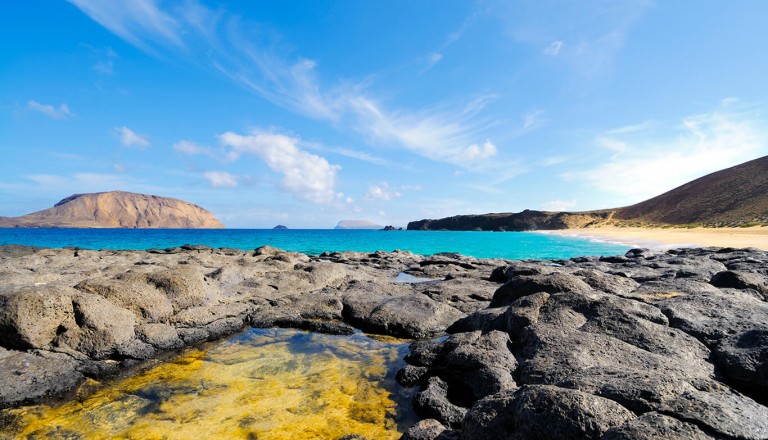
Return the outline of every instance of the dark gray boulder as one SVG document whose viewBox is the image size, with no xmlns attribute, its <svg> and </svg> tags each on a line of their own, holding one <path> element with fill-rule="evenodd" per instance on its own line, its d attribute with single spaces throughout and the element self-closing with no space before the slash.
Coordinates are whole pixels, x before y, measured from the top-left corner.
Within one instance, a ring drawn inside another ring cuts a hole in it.
<svg viewBox="0 0 768 440">
<path fill-rule="evenodd" d="M 760 327 L 724 337 L 714 347 L 714 353 L 716 361 L 722 372 L 727 378 L 727 382 L 736 388 L 764 403 L 768 403 L 768 327 Z"/>
<path fill-rule="evenodd" d="M 59 353 L 54 353 L 42 351 L 29 352 L 11 351 L 0 348 L 0 408 L 33 402 L 45 398 L 60 396 L 74 387 L 83 379 L 83 375 L 78 371 L 79 363 L 69 356 Z"/>
<path fill-rule="evenodd" d="M 406 431 L 401 438 L 401 440 L 459 440 L 459 434 L 450 429 L 435 419 L 425 419 L 420 421 Z"/>
<path fill-rule="evenodd" d="M 0 293 L 0 345 L 10 348 L 23 349 L 47 347 L 60 333 L 75 325 L 72 297 L 78 293 L 75 289 L 63 286 L 46 286 L 25 287 L 8 292 Z"/>
<path fill-rule="evenodd" d="M 716 273 L 712 276 L 710 282 L 713 286 L 720 287 L 742 289 L 753 289 L 760 293 L 764 300 L 768 295 L 768 283 L 763 275 L 753 272 L 727 270 Z"/>
<path fill-rule="evenodd" d="M 486 334 L 477 332 L 455 334 L 441 342 L 413 345 L 411 354 L 406 357 L 407 361 L 429 369 L 425 376 L 439 376 L 450 387 L 452 400 L 461 405 L 467 405 L 485 396 L 517 387 L 512 375 L 517 366 L 517 361 L 509 350 L 510 339 L 506 333 L 498 331 L 492 331 Z"/>
<path fill-rule="evenodd" d="M 454 404 L 448 398 L 448 386 L 444 381 L 437 377 L 430 377 L 424 389 L 417 394 L 414 399 L 414 408 L 419 416 L 426 418 L 433 418 L 448 426 L 459 427 L 464 419 L 467 409 Z"/>
<path fill-rule="evenodd" d="M 628 421 L 624 424 L 610 429 L 600 438 L 603 440 L 710 440 L 715 438 L 702 431 L 697 425 L 684 422 L 672 417 L 655 412 L 649 412 Z"/>
<path fill-rule="evenodd" d="M 510 391 L 489 396 L 479 401 L 469 410 L 462 426 L 462 438 L 494 440 L 511 439 L 531 440 L 542 439 L 596 439 L 610 429 L 634 418 L 634 414 L 614 401 L 579 391 L 544 385 L 526 385 L 516 391 Z"/>
<path fill-rule="evenodd" d="M 57 343 L 62 344 L 82 353 L 93 359 L 106 359 L 118 355 L 121 348 L 128 345 L 135 336 L 136 317 L 133 313 L 114 304 L 100 296 L 91 294 L 78 293 L 71 298 L 77 325 L 69 329 L 57 338 Z"/>
<path fill-rule="evenodd" d="M 724 337 L 741 333 L 757 328 L 768 328 L 768 303 L 757 299 L 748 293 L 737 290 L 728 292 L 720 291 L 678 296 L 664 300 L 659 305 L 661 310 L 669 319 L 670 325 L 694 336 L 704 342 L 711 347 L 718 341 Z"/>
<path fill-rule="evenodd" d="M 357 327 L 369 332 L 407 338 L 423 338 L 430 337 L 443 332 L 458 319 L 465 315 L 453 307 L 435 301 L 422 295 L 410 294 L 412 295 L 372 298 L 361 295 L 348 295 L 343 298 L 344 307 L 343 312 L 345 321 Z"/>
<path fill-rule="evenodd" d="M 456 321 L 447 330 L 448 333 L 455 333 L 479 331 L 483 333 L 487 333 L 493 330 L 506 330 L 506 315 L 507 307 L 498 307 L 494 308 L 488 308 L 480 310 Z"/>
<path fill-rule="evenodd" d="M 577 276 L 562 272 L 554 272 L 546 275 L 534 275 L 518 276 L 511 279 L 496 291 L 491 302 L 490 307 L 498 307 L 507 306 L 519 298 L 539 292 L 553 293 L 564 292 L 588 292 L 594 289 Z"/>
</svg>

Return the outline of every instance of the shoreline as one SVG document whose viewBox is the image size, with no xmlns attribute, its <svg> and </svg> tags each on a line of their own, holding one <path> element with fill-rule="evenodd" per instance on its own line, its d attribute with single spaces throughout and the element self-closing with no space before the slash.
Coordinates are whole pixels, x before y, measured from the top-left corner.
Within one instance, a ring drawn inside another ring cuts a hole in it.
<svg viewBox="0 0 768 440">
<path fill-rule="evenodd" d="M 768 250 L 768 227 L 730 228 L 652 228 L 601 226 L 600 227 L 562 230 L 542 230 L 533 232 L 564 237 L 583 238 L 599 241 L 661 250 L 684 247 L 707 247 L 711 246 L 741 248 L 753 247 L 762 250 Z"/>
</svg>

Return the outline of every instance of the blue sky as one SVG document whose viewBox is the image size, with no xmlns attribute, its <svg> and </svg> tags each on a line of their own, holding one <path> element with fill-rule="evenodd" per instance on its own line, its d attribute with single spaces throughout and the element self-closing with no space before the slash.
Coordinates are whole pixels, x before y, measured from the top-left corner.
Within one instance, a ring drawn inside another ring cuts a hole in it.
<svg viewBox="0 0 768 440">
<path fill-rule="evenodd" d="M 362 219 L 403 226 L 410 220 L 471 213 L 520 211 L 524 209 L 583 210 L 628 205 L 653 196 L 704 174 L 768 154 L 768 50 L 767 1 L 419 1 L 336 1 L 74 0 L 5 2 L 0 15 L 0 216 L 15 216 L 46 208 L 70 194 L 118 189 L 181 198 L 209 209 L 230 227 L 331 228 L 341 219 Z"/>
</svg>

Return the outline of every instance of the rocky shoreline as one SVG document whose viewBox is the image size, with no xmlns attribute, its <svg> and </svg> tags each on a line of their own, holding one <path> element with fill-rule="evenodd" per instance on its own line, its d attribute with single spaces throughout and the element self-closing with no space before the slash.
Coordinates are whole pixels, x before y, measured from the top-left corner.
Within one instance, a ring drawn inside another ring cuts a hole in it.
<svg viewBox="0 0 768 440">
<path fill-rule="evenodd" d="M 332 333 L 368 332 L 415 339 L 397 380 L 406 387 L 419 387 L 413 405 L 423 419 L 403 436 L 410 439 L 581 438 L 721 438 L 768 439 L 768 253 L 752 249 L 683 249 L 660 252 L 636 249 L 623 256 L 577 258 L 553 261 L 478 259 L 449 253 L 425 257 L 406 252 L 338 253 L 310 256 L 264 247 L 251 251 L 193 246 L 149 251 L 101 251 L 0 246 L 0 407 L 10 407 L 71 394 L 87 378 L 101 378 L 164 353 L 236 333 L 246 326 L 265 327 L 280 326 Z M 401 282 L 396 278 L 402 272 L 432 282 Z"/>
</svg>

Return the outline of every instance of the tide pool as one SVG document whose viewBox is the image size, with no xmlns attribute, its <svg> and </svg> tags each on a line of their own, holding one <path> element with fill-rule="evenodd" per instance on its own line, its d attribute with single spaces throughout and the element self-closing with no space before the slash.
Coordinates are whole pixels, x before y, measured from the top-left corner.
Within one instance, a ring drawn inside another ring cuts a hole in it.
<svg viewBox="0 0 768 440">
<path fill-rule="evenodd" d="M 630 248 L 625 245 L 593 241 L 588 239 L 523 232 L 425 231 L 328 230 L 196 229 L 16 229 L 0 229 L 0 244 L 14 244 L 58 248 L 71 246 L 89 249 L 140 250 L 155 248 L 161 249 L 190 244 L 201 244 L 217 248 L 226 247 L 248 250 L 267 245 L 286 250 L 315 255 L 325 252 L 346 251 L 374 252 L 378 250 L 391 251 L 398 249 L 426 255 L 444 252 L 454 252 L 479 258 L 533 259 L 563 259 L 578 256 L 623 254 Z"/>
<path fill-rule="evenodd" d="M 372 439 L 398 439 L 405 428 L 417 420 L 411 408 L 410 391 L 398 386 L 394 380 L 396 371 L 405 365 L 402 358 L 407 351 L 407 341 L 385 338 L 373 339 L 360 333 L 348 336 L 325 335 L 285 329 L 250 329 L 222 341 L 184 350 L 179 356 L 168 362 L 155 365 L 150 361 L 133 376 L 101 383 L 89 379 L 80 390 L 83 397 L 65 403 L 30 406 L 0 411 L 0 438 L 160 438 L 175 439 L 232 438 L 274 440 L 322 438 L 336 439 L 350 434 Z"/>
</svg>

